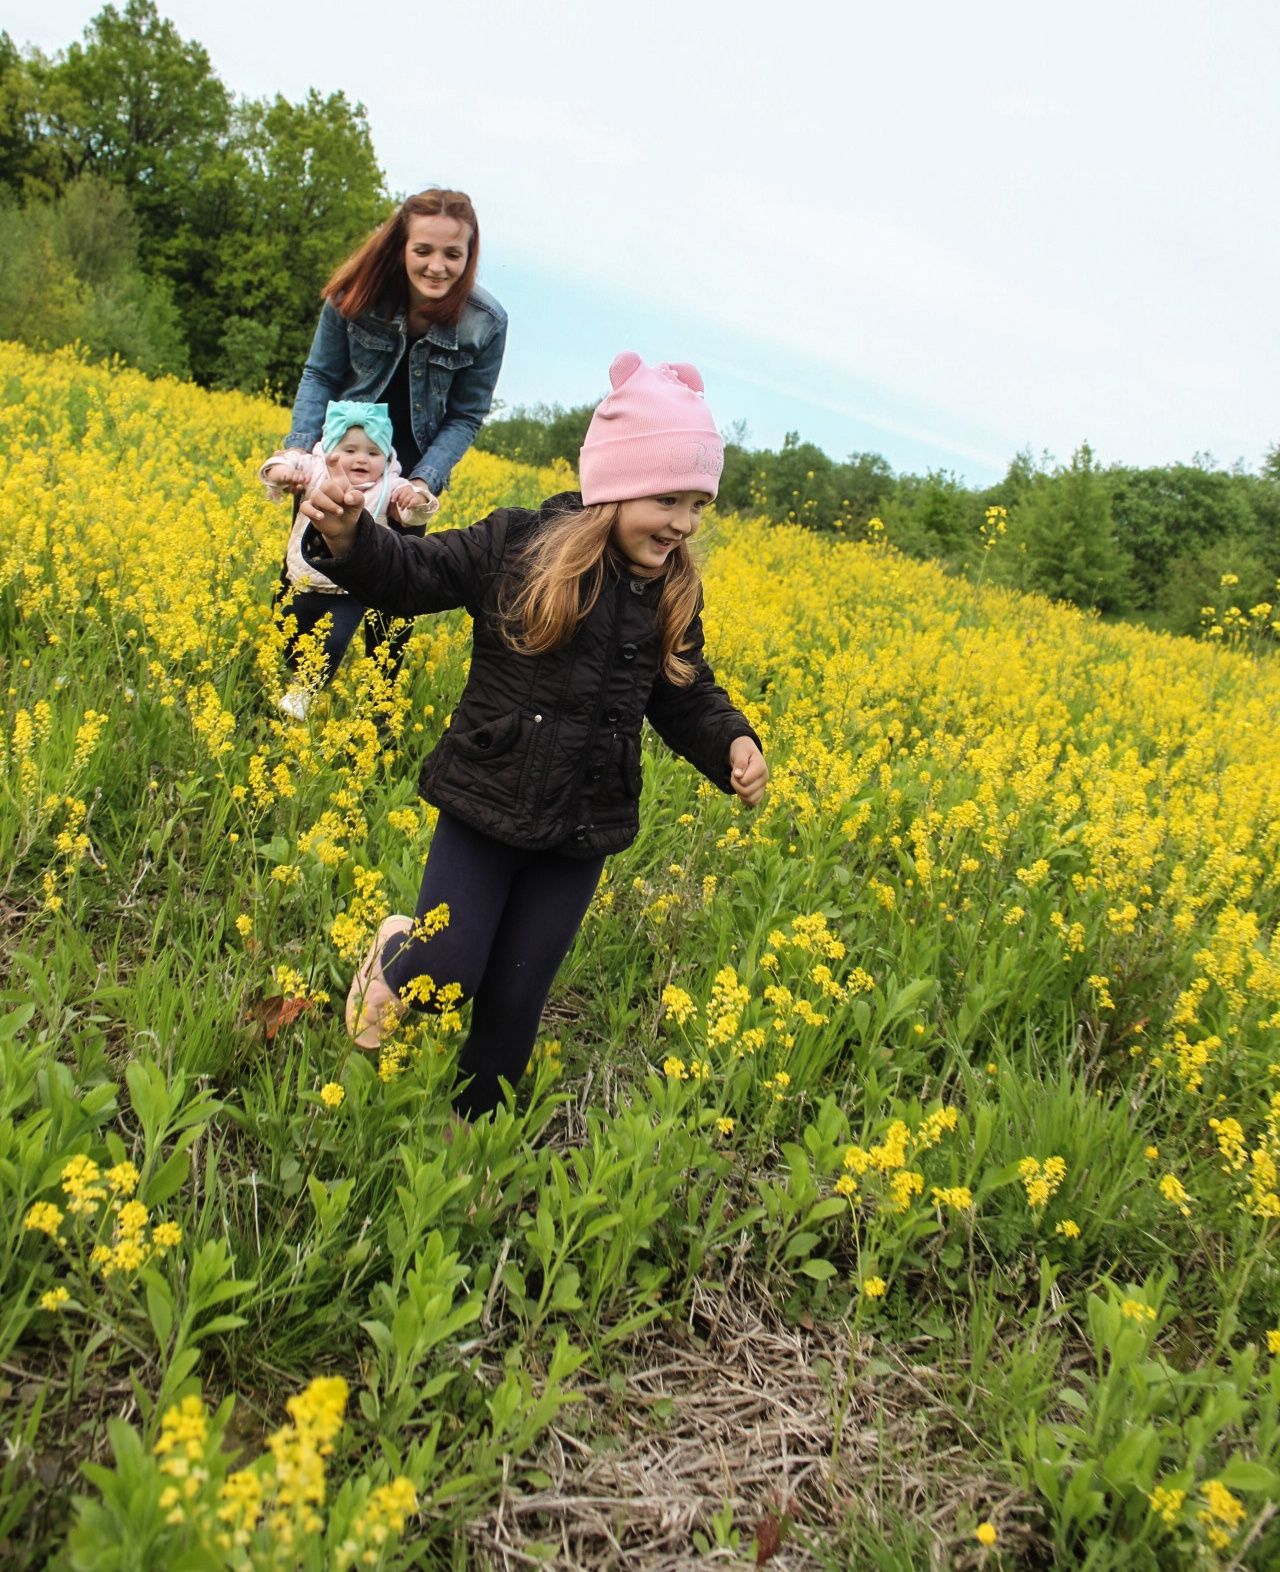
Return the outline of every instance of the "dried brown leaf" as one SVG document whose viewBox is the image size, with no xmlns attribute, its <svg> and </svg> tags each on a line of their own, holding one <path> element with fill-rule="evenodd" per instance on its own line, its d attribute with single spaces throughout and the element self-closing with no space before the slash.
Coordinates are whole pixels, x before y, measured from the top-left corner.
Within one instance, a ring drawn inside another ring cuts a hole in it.
<svg viewBox="0 0 1280 1572">
<path fill-rule="evenodd" d="M 271 1042 L 281 1029 L 293 1023 L 300 1015 L 311 1007 L 313 1001 L 301 997 L 283 996 L 257 1000 L 250 1008 L 250 1015 L 259 1021 L 263 1028 L 266 1039 Z"/>
</svg>

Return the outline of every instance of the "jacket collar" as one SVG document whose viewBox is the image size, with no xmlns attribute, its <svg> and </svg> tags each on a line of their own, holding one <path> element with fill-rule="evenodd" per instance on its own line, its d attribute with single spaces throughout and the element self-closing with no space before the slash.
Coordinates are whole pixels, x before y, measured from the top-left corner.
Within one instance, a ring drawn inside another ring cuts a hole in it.
<svg viewBox="0 0 1280 1572">
<path fill-rule="evenodd" d="M 459 346 L 457 325 L 444 322 L 432 322 L 423 335 L 429 342 L 441 348 L 455 351 Z M 395 305 L 385 299 L 381 304 L 378 314 L 381 320 L 395 326 L 402 337 L 407 337 L 407 310 L 404 304 Z"/>
</svg>

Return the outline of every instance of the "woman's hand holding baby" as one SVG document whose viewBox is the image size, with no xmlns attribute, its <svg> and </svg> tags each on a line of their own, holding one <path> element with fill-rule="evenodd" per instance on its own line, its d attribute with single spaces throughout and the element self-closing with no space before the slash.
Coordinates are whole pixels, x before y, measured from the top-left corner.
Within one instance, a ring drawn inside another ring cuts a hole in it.
<svg viewBox="0 0 1280 1572">
<path fill-rule="evenodd" d="M 751 738 L 743 736 L 735 739 L 729 748 L 729 760 L 731 771 L 730 782 L 733 790 L 747 807 L 755 807 L 762 799 L 769 774 L 767 764 L 762 753 Z"/>
<path fill-rule="evenodd" d="M 329 477 L 318 484 L 300 505 L 300 511 L 323 536 L 330 552 L 335 558 L 345 555 L 353 543 L 357 523 L 364 505 L 365 498 L 331 465 Z"/>
</svg>

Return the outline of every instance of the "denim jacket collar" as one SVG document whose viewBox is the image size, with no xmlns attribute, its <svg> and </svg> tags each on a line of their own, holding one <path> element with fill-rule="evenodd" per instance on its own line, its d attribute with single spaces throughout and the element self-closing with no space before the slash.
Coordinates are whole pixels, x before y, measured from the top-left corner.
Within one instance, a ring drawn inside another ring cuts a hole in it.
<svg viewBox="0 0 1280 1572">
<path fill-rule="evenodd" d="M 429 342 L 439 347 L 455 351 L 459 346 L 457 325 L 446 322 L 432 322 L 423 335 Z M 388 312 L 384 309 L 392 303 L 383 301 L 376 316 L 381 320 L 395 327 L 402 341 L 408 338 L 407 321 L 407 308 L 401 304 Z"/>
</svg>

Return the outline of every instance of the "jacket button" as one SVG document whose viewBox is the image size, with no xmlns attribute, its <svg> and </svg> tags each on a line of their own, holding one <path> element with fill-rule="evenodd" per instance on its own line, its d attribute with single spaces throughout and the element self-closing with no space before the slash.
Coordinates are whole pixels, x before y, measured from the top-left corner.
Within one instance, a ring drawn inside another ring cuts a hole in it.
<svg viewBox="0 0 1280 1572">
<path fill-rule="evenodd" d="M 541 723 L 543 719 L 542 713 L 535 713 L 532 718 L 535 723 Z"/>
<path fill-rule="evenodd" d="M 587 836 L 587 827 L 583 825 L 578 825 L 573 832 L 573 839 L 578 842 L 584 842 Z"/>
<path fill-rule="evenodd" d="M 629 587 L 632 594 L 637 596 L 642 595 L 645 591 L 646 583 L 638 579 L 632 579 Z"/>
<path fill-rule="evenodd" d="M 630 642 L 622 645 L 620 652 L 622 660 L 629 662 L 634 660 L 637 652 L 635 644 Z"/>
<path fill-rule="evenodd" d="M 618 723 L 619 718 L 619 711 L 615 708 L 611 708 L 605 712 L 604 720 L 611 725 Z"/>
<path fill-rule="evenodd" d="M 596 783 L 601 779 L 602 771 L 599 766 L 593 768 L 589 771 L 588 778 L 592 783 Z"/>
</svg>

